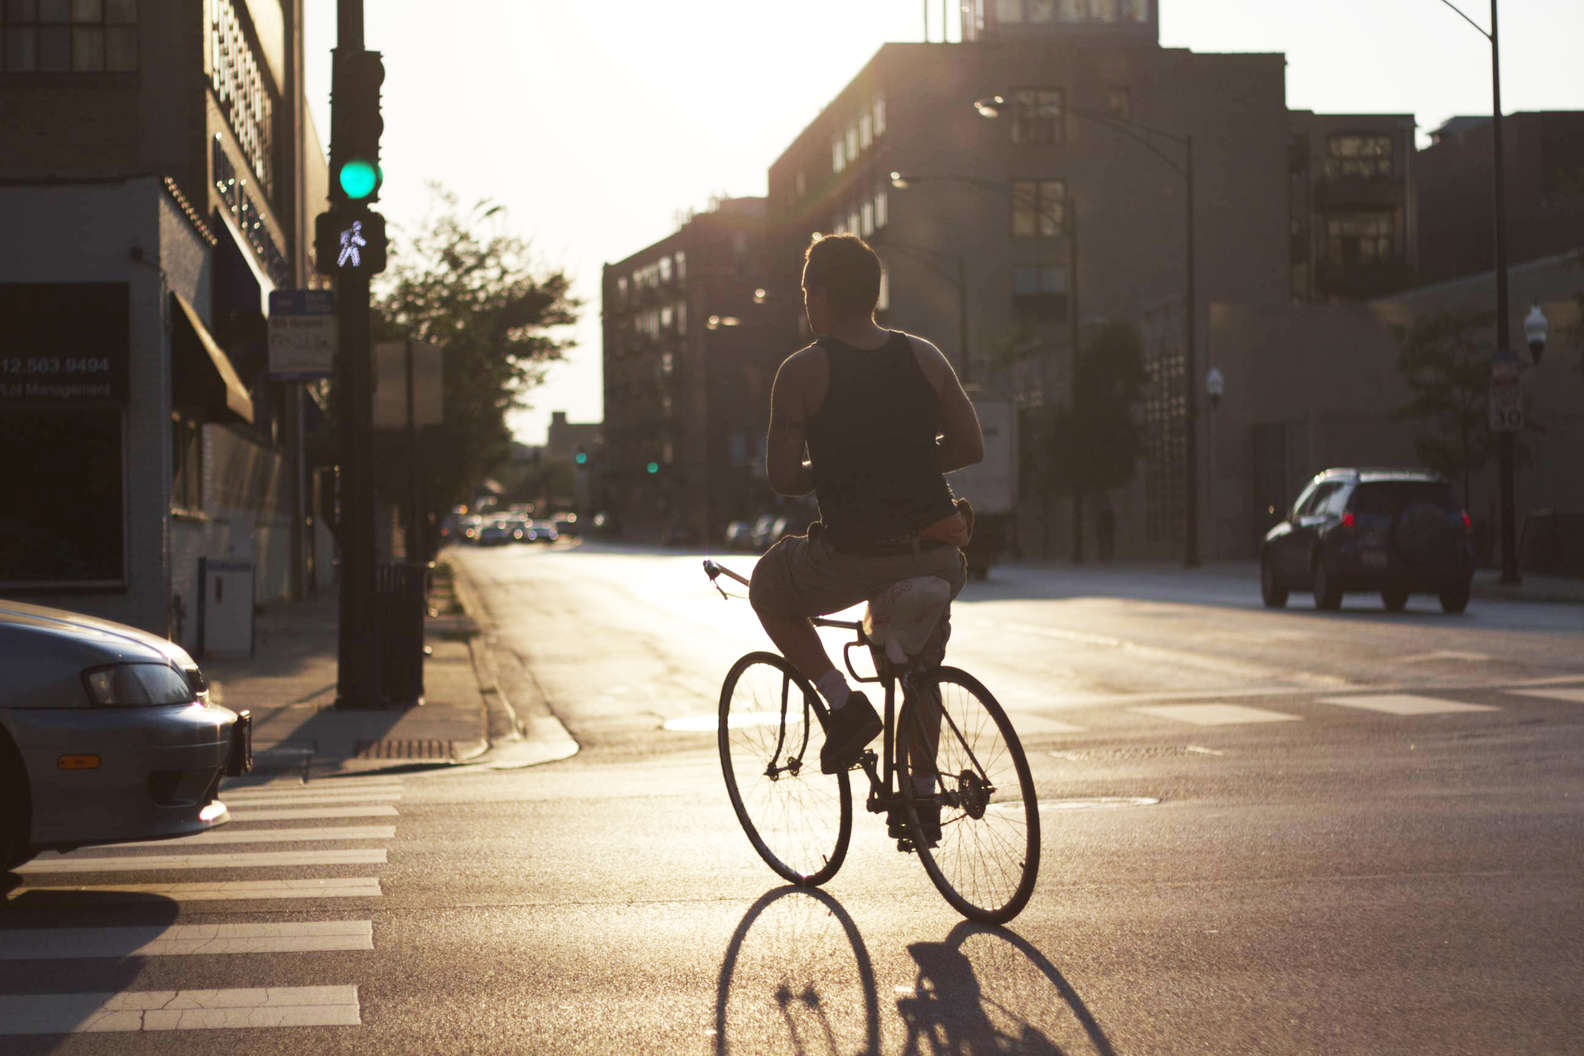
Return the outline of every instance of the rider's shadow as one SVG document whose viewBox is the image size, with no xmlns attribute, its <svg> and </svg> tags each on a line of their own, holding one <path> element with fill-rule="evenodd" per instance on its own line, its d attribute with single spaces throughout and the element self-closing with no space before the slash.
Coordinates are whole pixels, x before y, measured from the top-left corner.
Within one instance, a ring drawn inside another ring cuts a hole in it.
<svg viewBox="0 0 1584 1056">
<path fill-rule="evenodd" d="M 715 1048 L 717 1054 L 803 1053 L 879 1054 L 886 1039 L 889 1051 L 933 1056 L 1026 1053 L 1114 1055 L 1115 1051 L 1089 1010 L 1054 965 L 1029 942 L 1011 931 L 962 922 L 941 942 L 908 945 L 916 969 L 913 988 L 897 988 L 896 1020 L 882 1020 L 872 958 L 855 924 L 837 900 L 821 889 L 790 886 L 769 891 L 751 906 L 730 940 L 717 985 Z"/>
</svg>

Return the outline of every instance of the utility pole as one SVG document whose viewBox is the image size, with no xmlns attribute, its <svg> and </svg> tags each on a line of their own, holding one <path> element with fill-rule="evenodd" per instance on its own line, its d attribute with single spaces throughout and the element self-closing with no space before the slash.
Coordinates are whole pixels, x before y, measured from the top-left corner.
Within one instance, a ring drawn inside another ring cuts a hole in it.
<svg viewBox="0 0 1584 1056">
<path fill-rule="evenodd" d="M 333 55 L 331 170 L 331 207 L 316 218 L 316 263 L 319 270 L 334 277 L 339 334 L 336 391 L 340 448 L 340 527 L 341 571 L 339 615 L 337 707 L 377 707 L 381 702 L 375 592 L 375 504 L 373 474 L 373 391 L 369 280 L 386 266 L 384 218 L 367 207 L 379 189 L 378 145 L 382 124 L 379 109 L 379 89 L 385 75 L 380 55 L 364 50 L 363 0 L 338 0 L 338 43 Z"/>
<path fill-rule="evenodd" d="M 1490 33 L 1493 91 L 1493 184 L 1495 219 L 1497 363 L 1516 371 L 1516 359 L 1510 344 L 1509 296 L 1504 181 L 1505 156 L 1503 147 L 1497 0 L 1492 0 Z M 1521 582 L 1516 550 L 1515 483 L 1515 433 L 1510 429 L 1503 429 L 1499 434 L 1498 448 L 1500 503 L 1501 583 L 1512 584 Z"/>
</svg>

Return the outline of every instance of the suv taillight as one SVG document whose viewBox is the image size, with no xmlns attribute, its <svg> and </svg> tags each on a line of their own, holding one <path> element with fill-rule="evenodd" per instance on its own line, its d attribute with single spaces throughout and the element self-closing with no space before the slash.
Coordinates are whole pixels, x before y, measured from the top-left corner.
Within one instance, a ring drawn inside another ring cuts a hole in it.
<svg viewBox="0 0 1584 1056">
<path fill-rule="evenodd" d="M 1466 534 L 1472 534 L 1472 523 L 1471 518 L 1467 511 L 1463 511 L 1461 514 L 1462 523 Z"/>
<path fill-rule="evenodd" d="M 1342 515 L 1341 522 L 1341 526 L 1345 529 L 1354 530 L 1356 523 L 1355 515 L 1351 512 L 1346 512 Z"/>
</svg>

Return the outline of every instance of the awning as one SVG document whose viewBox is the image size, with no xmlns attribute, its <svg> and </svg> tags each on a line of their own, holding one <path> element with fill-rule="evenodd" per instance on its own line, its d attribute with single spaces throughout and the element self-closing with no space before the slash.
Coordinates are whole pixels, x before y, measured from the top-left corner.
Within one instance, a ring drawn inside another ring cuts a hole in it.
<svg viewBox="0 0 1584 1056">
<path fill-rule="evenodd" d="M 186 323 L 185 327 L 179 322 L 173 329 L 172 385 L 174 402 L 179 406 L 197 404 L 211 413 L 227 411 L 251 425 L 254 419 L 254 408 L 249 394 L 228 357 L 215 341 L 191 305 L 178 293 L 172 291 L 171 298 L 180 311 L 172 314 Z"/>
</svg>

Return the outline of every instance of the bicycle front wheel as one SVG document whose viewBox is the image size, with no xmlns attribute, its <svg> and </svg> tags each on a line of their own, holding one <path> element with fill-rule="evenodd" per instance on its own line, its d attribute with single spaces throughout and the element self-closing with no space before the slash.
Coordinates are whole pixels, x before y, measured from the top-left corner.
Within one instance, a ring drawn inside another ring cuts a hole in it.
<svg viewBox="0 0 1584 1056">
<path fill-rule="evenodd" d="M 819 752 L 824 740 L 825 707 L 811 686 L 781 655 L 767 652 L 752 652 L 737 660 L 722 686 L 719 708 L 718 742 L 724 779 L 735 812 L 755 850 L 777 874 L 798 885 L 820 885 L 836 873 L 845 857 L 851 835 L 852 809 L 848 772 L 829 775 L 820 772 Z"/>
<path fill-rule="evenodd" d="M 956 668 L 944 667 L 910 685 L 899 730 L 902 792 L 915 847 L 932 882 L 952 906 L 973 921 L 1002 924 L 1020 913 L 1031 896 L 1037 876 L 1040 851 L 1038 804 L 1026 756 L 1005 712 L 979 680 Z"/>
</svg>

